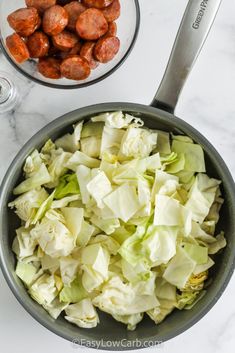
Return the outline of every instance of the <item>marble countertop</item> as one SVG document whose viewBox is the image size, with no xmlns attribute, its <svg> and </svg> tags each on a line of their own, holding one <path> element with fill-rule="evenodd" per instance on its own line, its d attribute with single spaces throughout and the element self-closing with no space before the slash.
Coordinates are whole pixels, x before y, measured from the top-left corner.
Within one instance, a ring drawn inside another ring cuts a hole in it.
<svg viewBox="0 0 235 353">
<path fill-rule="evenodd" d="M 0 115 L 0 181 L 12 159 L 27 140 L 42 127 L 55 118 L 67 112 L 84 106 L 102 102 L 118 101 L 137 102 L 145 104 L 149 104 L 162 77 L 171 49 L 187 0 L 140 0 L 142 19 L 140 34 L 136 45 L 131 55 L 123 66 L 109 78 L 97 85 L 80 90 L 70 91 L 55 90 L 43 87 L 28 81 L 16 73 L 0 54 L 0 69 L 12 73 L 20 88 L 20 92 L 23 97 L 21 105 L 12 113 Z M 235 178 L 235 105 L 233 85 L 235 81 L 235 25 L 234 21 L 235 1 L 223 1 L 221 7 L 211 32 L 203 50 L 186 85 L 177 108 L 176 114 L 201 131 L 214 146 L 222 156 Z M 68 342 L 49 332 L 27 314 L 14 297 L 0 273 L 1 300 L 0 311 L 0 325 L 1 351 L 5 353 L 12 353 L 16 348 L 18 353 L 30 353 L 33 349 L 34 353 L 54 351 L 58 352 L 74 352 L 74 347 Z M 177 353 L 182 351 L 216 353 L 229 353 L 234 350 L 235 340 L 235 310 L 234 303 L 235 281 L 233 277 L 222 297 L 209 313 L 199 322 L 186 332 L 159 347 L 159 351 L 164 353 L 173 351 Z M 143 63 L 147 64 L 143 71 Z"/>
</svg>

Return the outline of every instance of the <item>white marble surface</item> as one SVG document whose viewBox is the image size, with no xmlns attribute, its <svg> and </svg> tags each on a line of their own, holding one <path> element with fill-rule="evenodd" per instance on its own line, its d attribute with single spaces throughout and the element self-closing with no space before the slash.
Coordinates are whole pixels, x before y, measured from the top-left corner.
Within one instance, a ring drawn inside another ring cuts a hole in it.
<svg viewBox="0 0 235 353">
<path fill-rule="evenodd" d="M 153 96 L 163 74 L 164 70 L 182 14 L 188 0 L 140 0 L 142 16 L 142 21 L 140 33 L 136 46 L 128 60 L 114 75 L 95 86 L 80 90 L 72 91 L 59 91 L 46 88 L 31 83 L 19 76 L 9 65 L 4 58 L 0 55 L 0 70 L 5 70 L 14 74 L 21 89 L 23 96 L 22 104 L 11 114 L 0 115 L 0 181 L 9 164 L 24 143 L 40 128 L 57 117 L 76 108 L 100 102 L 121 101 L 138 102 L 148 104 Z M 234 102 L 235 62 L 235 26 L 234 22 L 235 4 L 234 0 L 223 2 L 211 33 L 183 92 L 176 113 L 200 131 L 212 142 L 224 159 L 235 178 L 235 161 L 234 157 L 235 143 L 235 106 Z M 0 326 L 1 352 L 10 353 L 16 350 L 20 353 L 56 351 L 58 353 L 75 351 L 70 343 L 56 336 L 45 329 L 27 314 L 13 296 L 1 274 L 0 279 L 1 296 L 0 311 Z M 229 353 L 234 350 L 235 340 L 235 308 L 234 304 L 235 282 L 233 277 L 222 297 L 212 310 L 200 322 L 180 336 L 164 344 L 159 348 L 159 352 L 180 352 L 184 351 L 210 353 L 214 352 Z"/>
</svg>

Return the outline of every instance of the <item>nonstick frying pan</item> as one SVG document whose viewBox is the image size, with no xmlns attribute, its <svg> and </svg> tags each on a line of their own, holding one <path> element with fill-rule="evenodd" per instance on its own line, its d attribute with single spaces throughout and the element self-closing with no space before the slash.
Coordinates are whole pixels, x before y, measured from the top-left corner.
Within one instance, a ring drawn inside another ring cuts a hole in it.
<svg viewBox="0 0 235 353">
<path fill-rule="evenodd" d="M 167 69 L 159 89 L 150 106 L 126 103 L 112 103 L 95 105 L 73 111 L 55 120 L 41 130 L 23 147 L 14 160 L 8 170 L 1 186 L 0 203 L 0 229 L 1 233 L 0 244 L 0 254 L 2 270 L 11 290 L 22 305 L 34 318 L 51 331 L 66 339 L 91 347 L 110 350 L 123 350 L 143 348 L 156 342 L 165 341 L 174 337 L 188 329 L 205 315 L 213 306 L 226 288 L 234 269 L 235 251 L 235 193 L 234 182 L 231 175 L 222 158 L 209 142 L 194 128 L 174 115 L 175 106 L 184 83 L 203 45 L 218 10 L 221 0 L 190 0 L 188 5 L 177 36 Z M 208 288 L 207 293 L 190 311 L 175 311 L 157 326 L 147 318 L 132 332 L 127 331 L 125 326 L 115 321 L 109 316 L 103 313 L 100 314 L 101 323 L 95 329 L 87 330 L 81 329 L 69 323 L 62 317 L 55 320 L 50 317 L 45 310 L 30 298 L 21 282 L 14 273 L 15 265 L 15 259 L 11 247 L 14 231 L 18 224 L 17 218 L 12 212 L 8 210 L 7 205 L 12 196 L 12 189 L 20 180 L 24 161 L 27 155 L 35 148 L 40 148 L 48 138 L 54 139 L 70 130 L 73 123 L 101 113 L 119 110 L 141 117 L 149 128 L 160 129 L 190 136 L 194 141 L 202 146 L 205 152 L 207 173 L 211 176 L 222 180 L 222 190 L 225 201 L 221 211 L 220 221 L 217 228 L 218 233 L 223 228 L 227 239 L 227 246 L 217 257 L 216 264 L 211 273 L 212 281 Z"/>
</svg>

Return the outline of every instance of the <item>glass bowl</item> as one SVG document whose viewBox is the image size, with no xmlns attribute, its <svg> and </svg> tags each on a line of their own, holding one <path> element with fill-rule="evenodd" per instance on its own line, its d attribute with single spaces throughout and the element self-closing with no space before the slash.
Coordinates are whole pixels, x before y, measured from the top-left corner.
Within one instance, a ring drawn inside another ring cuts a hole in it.
<svg viewBox="0 0 235 353">
<path fill-rule="evenodd" d="M 120 50 L 113 60 L 106 64 L 101 64 L 94 70 L 92 70 L 90 76 L 85 80 L 77 81 L 69 80 L 64 78 L 55 80 L 49 79 L 41 75 L 37 70 L 37 60 L 33 59 L 30 59 L 22 64 L 17 63 L 9 52 L 5 44 L 5 40 L 7 36 L 13 33 L 13 29 L 9 25 L 7 21 L 7 16 L 17 9 L 26 7 L 24 0 L 0 0 L 0 47 L 8 60 L 18 71 L 29 79 L 43 85 L 51 88 L 66 89 L 72 89 L 85 87 L 96 83 L 104 79 L 117 70 L 129 55 L 135 43 L 138 34 L 140 22 L 140 12 L 138 0 L 120 0 L 122 9 L 121 11 L 121 15 L 117 21 L 118 31 L 117 35 L 121 42 Z"/>
</svg>

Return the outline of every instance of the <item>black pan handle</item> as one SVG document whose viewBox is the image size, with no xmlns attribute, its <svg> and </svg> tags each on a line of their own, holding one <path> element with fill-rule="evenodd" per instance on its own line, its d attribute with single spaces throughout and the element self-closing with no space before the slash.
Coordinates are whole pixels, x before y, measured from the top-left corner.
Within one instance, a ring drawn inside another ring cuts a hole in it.
<svg viewBox="0 0 235 353">
<path fill-rule="evenodd" d="M 183 17 L 170 57 L 168 64 L 159 88 L 151 104 L 151 106 L 173 113 L 174 113 L 179 97 L 188 76 L 202 48 L 213 23 L 222 0 L 189 0 L 188 4 Z"/>
</svg>

